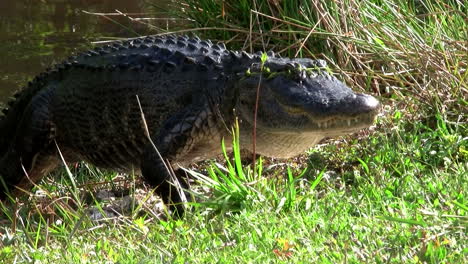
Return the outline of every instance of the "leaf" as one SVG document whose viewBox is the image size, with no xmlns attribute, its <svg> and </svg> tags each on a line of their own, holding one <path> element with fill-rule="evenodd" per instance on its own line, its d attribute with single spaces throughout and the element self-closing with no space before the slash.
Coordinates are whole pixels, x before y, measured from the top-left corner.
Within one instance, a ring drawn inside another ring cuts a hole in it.
<svg viewBox="0 0 468 264">
<path fill-rule="evenodd" d="M 383 48 L 384 48 L 386 47 L 383 41 L 380 39 L 374 36 L 373 39 L 375 43 L 376 43 Z"/>
<path fill-rule="evenodd" d="M 390 221 L 403 223 L 413 225 L 417 225 L 422 226 L 424 227 L 428 225 L 423 221 L 421 221 L 410 219 L 406 219 L 393 217 L 387 216 L 378 216 L 377 218 L 379 219 L 386 220 Z"/>
<path fill-rule="evenodd" d="M 263 52 L 261 56 L 261 62 L 263 68 L 264 63 L 267 61 L 268 57 L 267 53 Z"/>
</svg>

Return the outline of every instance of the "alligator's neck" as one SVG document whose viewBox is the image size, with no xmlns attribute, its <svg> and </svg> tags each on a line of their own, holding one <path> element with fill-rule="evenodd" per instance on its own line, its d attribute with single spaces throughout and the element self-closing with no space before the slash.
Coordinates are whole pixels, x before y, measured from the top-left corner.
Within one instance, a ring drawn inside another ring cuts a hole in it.
<svg viewBox="0 0 468 264">
<path fill-rule="evenodd" d="M 298 155 L 306 151 L 326 137 L 325 135 L 318 133 L 308 133 L 304 132 L 292 133 L 273 133 L 257 127 L 256 132 L 256 153 L 269 157 L 290 158 Z M 253 129 L 252 126 L 245 124 L 241 124 L 240 135 L 240 143 L 242 148 L 252 151 L 252 133 Z"/>
<path fill-rule="evenodd" d="M 225 72 L 229 72 L 231 74 L 237 74 L 241 73 L 244 74 L 253 64 L 261 62 L 261 54 L 252 54 L 244 52 L 236 51 L 229 51 L 221 58 L 222 62 L 222 66 Z"/>
</svg>

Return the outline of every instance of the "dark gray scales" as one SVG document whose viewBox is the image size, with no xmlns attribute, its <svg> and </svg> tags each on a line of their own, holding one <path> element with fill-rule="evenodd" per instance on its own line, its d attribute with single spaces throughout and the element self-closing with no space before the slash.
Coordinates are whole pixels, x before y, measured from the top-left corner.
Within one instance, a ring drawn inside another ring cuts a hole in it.
<svg viewBox="0 0 468 264">
<path fill-rule="evenodd" d="M 236 117 L 240 118 L 241 145 L 249 150 L 252 143 L 251 135 L 257 86 L 260 82 L 260 100 L 258 108 L 256 151 L 260 154 L 273 157 L 288 158 L 302 153 L 325 137 L 337 136 L 354 132 L 371 125 L 378 111 L 379 103 L 374 97 L 356 93 L 327 72 L 322 61 L 282 58 L 270 53 L 262 69 L 260 55 L 227 50 L 224 45 L 185 36 L 163 36 L 142 38 L 110 44 L 72 57 L 35 78 L 10 104 L 0 119 L 0 198 L 5 198 L 8 192 L 15 193 L 18 188 L 26 189 L 60 164 L 57 145 L 68 162 L 83 160 L 100 167 L 127 172 L 136 167 L 167 203 L 179 203 L 181 199 L 168 182 L 169 175 L 145 134 L 141 111 L 143 111 L 151 137 L 164 158 L 168 160 L 177 174 L 181 166 L 217 156 L 221 152 L 220 141 L 230 142 L 230 130 Z M 29 179 L 25 177 L 22 165 L 27 170 Z M 138 106 L 137 95 L 142 107 Z"/>
</svg>

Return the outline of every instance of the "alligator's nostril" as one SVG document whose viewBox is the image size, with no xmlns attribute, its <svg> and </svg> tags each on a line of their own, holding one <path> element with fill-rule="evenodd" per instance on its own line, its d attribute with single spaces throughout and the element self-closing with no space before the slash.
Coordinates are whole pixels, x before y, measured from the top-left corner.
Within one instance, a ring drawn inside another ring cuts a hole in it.
<svg viewBox="0 0 468 264">
<path fill-rule="evenodd" d="M 368 96 L 368 97 L 366 101 L 367 105 L 371 108 L 375 109 L 380 107 L 380 102 L 375 98 L 371 96 Z"/>
<path fill-rule="evenodd" d="M 361 94 L 360 93 L 361 100 L 364 106 L 369 109 L 371 110 L 375 110 L 379 108 L 380 106 L 380 102 L 374 97 L 369 95 Z"/>
</svg>

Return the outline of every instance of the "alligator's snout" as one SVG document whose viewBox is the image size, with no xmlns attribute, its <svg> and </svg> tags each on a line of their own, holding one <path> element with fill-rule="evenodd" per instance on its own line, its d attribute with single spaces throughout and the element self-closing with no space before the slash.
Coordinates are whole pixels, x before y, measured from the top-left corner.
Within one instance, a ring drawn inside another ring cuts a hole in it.
<svg viewBox="0 0 468 264">
<path fill-rule="evenodd" d="M 356 93 L 354 101 L 356 102 L 350 104 L 349 107 L 350 112 L 356 112 L 356 114 L 362 114 L 369 113 L 371 114 L 375 112 L 376 113 L 379 111 L 380 107 L 380 102 L 374 97 L 370 95 L 364 94 L 357 94 Z"/>
<path fill-rule="evenodd" d="M 323 131 L 326 131 L 334 135 L 340 135 L 354 132 L 370 126 L 374 123 L 374 120 L 380 109 L 380 102 L 373 96 L 365 94 L 352 94 L 333 106 L 327 109 L 328 114 L 321 113 L 320 117 L 314 115 L 309 113 L 308 115 L 313 127 Z"/>
<path fill-rule="evenodd" d="M 370 95 L 364 94 L 359 94 L 357 95 L 361 98 L 363 107 L 372 110 L 376 110 L 380 108 L 380 102 L 374 97 Z"/>
</svg>

